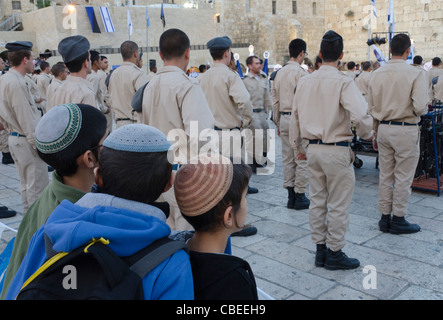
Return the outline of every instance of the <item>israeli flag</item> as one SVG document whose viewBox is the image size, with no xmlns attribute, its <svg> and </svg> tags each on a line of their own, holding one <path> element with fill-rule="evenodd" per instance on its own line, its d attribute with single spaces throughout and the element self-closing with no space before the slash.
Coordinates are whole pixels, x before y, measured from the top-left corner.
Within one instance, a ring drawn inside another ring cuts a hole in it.
<svg viewBox="0 0 443 320">
<path fill-rule="evenodd" d="M 388 19 L 388 30 L 390 34 L 390 39 L 392 39 L 394 31 L 395 31 L 395 26 L 394 13 L 394 9 L 393 0 L 389 0 Z"/>
<path fill-rule="evenodd" d="M 385 57 L 378 47 L 374 45 L 371 45 L 371 47 L 373 50 L 375 56 L 377 60 L 380 64 L 380 66 L 382 66 L 387 63 L 387 61 Z"/>
<path fill-rule="evenodd" d="M 377 18 L 377 12 L 375 0 L 371 0 L 371 3 L 373 7 L 373 12 L 375 17 Z"/>
<path fill-rule="evenodd" d="M 108 7 L 99 6 L 100 13 L 103 21 L 104 27 L 105 25 L 106 32 L 115 32 L 114 26 L 109 12 Z"/>
<path fill-rule="evenodd" d="M 133 27 L 131 18 L 129 10 L 127 12 L 127 23 L 129 31 L 129 35 L 131 36 L 133 31 Z"/>
<path fill-rule="evenodd" d="M 150 21 L 148 12 L 148 8 L 146 8 L 146 13 L 147 27 L 150 27 Z"/>
</svg>

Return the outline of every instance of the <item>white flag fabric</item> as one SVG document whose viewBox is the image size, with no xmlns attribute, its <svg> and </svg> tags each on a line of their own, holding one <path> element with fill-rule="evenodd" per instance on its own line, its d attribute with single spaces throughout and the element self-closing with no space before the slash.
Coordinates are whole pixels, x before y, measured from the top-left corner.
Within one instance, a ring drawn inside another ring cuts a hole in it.
<svg viewBox="0 0 443 320">
<path fill-rule="evenodd" d="M 375 56 L 377 60 L 380 64 L 380 66 L 382 66 L 387 63 L 387 61 L 385 57 L 381 51 L 377 46 L 373 45 L 371 45 L 371 47 L 373 50 Z"/>
<path fill-rule="evenodd" d="M 104 27 L 105 25 L 106 32 L 115 32 L 115 29 L 109 12 L 108 7 L 99 6 L 100 13 L 103 21 Z"/>
<path fill-rule="evenodd" d="M 131 36 L 133 31 L 133 27 L 131 18 L 129 10 L 127 12 L 127 22 L 129 33 L 130 37 Z"/>
<path fill-rule="evenodd" d="M 375 17 L 377 17 L 377 12 L 375 0 L 371 0 L 371 3 L 373 7 L 373 12 Z"/>
<path fill-rule="evenodd" d="M 390 34 L 391 39 L 392 39 L 394 31 L 395 31 L 395 26 L 394 11 L 394 7 L 393 0 L 389 0 L 388 19 L 388 30 Z"/>
<path fill-rule="evenodd" d="M 411 44 L 410 51 L 410 53 L 406 61 L 409 64 L 413 64 L 413 60 L 415 55 L 414 52 L 413 44 Z"/>
</svg>

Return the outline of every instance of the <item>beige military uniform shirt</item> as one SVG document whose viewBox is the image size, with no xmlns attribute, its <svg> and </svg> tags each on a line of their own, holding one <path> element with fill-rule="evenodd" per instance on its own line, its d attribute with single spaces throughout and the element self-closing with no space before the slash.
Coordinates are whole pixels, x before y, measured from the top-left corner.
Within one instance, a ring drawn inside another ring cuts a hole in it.
<svg viewBox="0 0 443 320">
<path fill-rule="evenodd" d="M 204 73 L 198 78 L 209 105 L 215 119 L 215 126 L 221 129 L 246 128 L 251 124 L 253 116 L 252 111 L 252 105 L 249 94 L 239 75 L 222 63 L 214 63 L 209 70 Z"/>
<path fill-rule="evenodd" d="M 139 88 L 149 81 L 145 72 L 134 64 L 130 62 L 123 62 L 120 67 L 114 70 L 110 77 L 108 90 L 109 90 L 111 102 L 111 106 L 115 116 L 116 122 L 120 119 L 133 119 L 131 102 L 134 94 Z M 134 113 L 134 120 L 137 120 L 137 113 Z"/>
<path fill-rule="evenodd" d="M 35 78 L 37 86 L 39 90 L 41 98 L 47 100 L 47 87 L 50 85 L 51 81 L 54 78 L 50 75 L 45 73 L 42 73 Z"/>
<path fill-rule="evenodd" d="M 372 136 L 372 119 L 367 112 L 367 104 L 365 100 L 353 80 L 332 66 L 322 65 L 319 70 L 299 80 L 296 94 L 294 98 L 291 123 L 289 135 L 291 146 L 300 153 L 306 153 L 301 145 L 306 146 L 309 140 L 321 140 L 326 143 L 334 143 L 346 141 L 350 142 L 353 138 L 353 134 L 351 130 L 351 120 L 356 127 L 357 133 L 362 139 L 370 139 Z"/>
<path fill-rule="evenodd" d="M 244 78 L 243 77 L 243 82 L 250 95 L 251 102 L 254 110 L 261 109 L 267 113 L 272 109 L 272 101 L 269 88 L 268 79 L 260 75 L 259 76 L 255 76 L 250 73 Z"/>
<path fill-rule="evenodd" d="M 46 104 L 46 108 L 48 112 L 53 106 L 54 108 L 55 104 L 55 102 L 54 104 L 55 98 L 55 94 L 56 92 L 63 83 L 64 82 L 56 78 L 54 78 L 49 86 L 48 86 L 46 94 L 46 99 L 47 97 Z"/>
<path fill-rule="evenodd" d="M 148 81 L 149 81 L 157 74 L 154 72 L 150 71 L 147 75 Z"/>
<path fill-rule="evenodd" d="M 359 75 L 355 80 L 356 84 L 363 96 L 366 96 L 368 92 L 369 82 L 371 76 L 371 72 L 367 71 L 364 71 L 359 74 Z"/>
<path fill-rule="evenodd" d="M 426 76 L 424 71 L 407 64 L 404 60 L 392 59 L 387 64 L 373 72 L 370 81 L 368 97 L 368 102 L 369 112 L 374 119 L 374 129 L 378 129 L 378 121 L 395 121 L 411 123 L 419 123 L 421 115 L 427 113 L 427 103 L 429 102 L 428 89 L 426 83 Z M 395 81 L 393 81 L 393 75 L 395 75 Z"/>
<path fill-rule="evenodd" d="M 301 78 L 309 74 L 304 70 L 298 62 L 293 61 L 289 61 L 283 68 L 278 71 L 275 77 L 273 84 L 272 92 L 273 108 L 273 120 L 275 124 L 279 127 L 280 117 L 280 112 L 292 112 L 293 101 L 295 92 L 300 78 Z"/>
<path fill-rule="evenodd" d="M 88 75 L 86 79 L 92 84 L 93 90 L 95 94 L 96 104 L 95 104 L 98 109 L 103 113 L 107 113 L 108 109 L 104 101 L 104 95 L 101 88 L 100 84 L 100 80 L 101 80 L 100 76 L 96 71 L 92 70 L 91 69 L 91 73 Z"/>
<path fill-rule="evenodd" d="M 95 93 L 93 90 L 92 84 L 87 80 L 80 77 L 70 75 L 67 78 L 55 93 L 54 105 L 59 105 L 67 103 L 83 104 L 87 104 L 97 108 Z"/>
<path fill-rule="evenodd" d="M 443 75 L 443 69 L 434 67 L 433 67 L 428 71 L 427 72 L 427 76 L 429 85 L 433 84 L 432 83 L 432 79 L 435 77 Z"/>
<path fill-rule="evenodd" d="M 176 134 L 171 130 L 180 129 L 188 137 L 180 136 L 184 139 L 173 147 L 175 148 L 183 147 L 188 144 L 191 131 L 191 121 L 195 121 L 197 131 L 194 133 L 198 134 L 205 129 L 213 129 L 215 121 L 200 85 L 197 80 L 189 78 L 184 71 L 175 66 L 166 66 L 158 69 L 157 75 L 151 80 L 144 90 L 142 106 L 142 112 L 139 116 L 139 122 L 153 126 L 159 129 L 166 135 L 170 134 Z"/>
<path fill-rule="evenodd" d="M 34 98 L 31 93 L 29 86 L 22 75 L 13 68 L 0 78 L 0 122 L 4 125 L 8 132 L 16 132 L 27 137 L 26 138 L 31 145 L 35 150 L 35 128 L 41 117 L 41 112 L 37 109 Z"/>
</svg>

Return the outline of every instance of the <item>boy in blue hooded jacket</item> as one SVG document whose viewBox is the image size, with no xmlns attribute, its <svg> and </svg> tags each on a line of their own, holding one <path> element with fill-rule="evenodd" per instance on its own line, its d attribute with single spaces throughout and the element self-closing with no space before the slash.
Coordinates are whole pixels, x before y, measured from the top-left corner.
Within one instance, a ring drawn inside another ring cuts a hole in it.
<svg viewBox="0 0 443 320">
<path fill-rule="evenodd" d="M 167 155 L 170 145 L 165 135 L 156 128 L 141 124 L 130 124 L 114 131 L 105 139 L 99 158 L 99 166 L 96 170 L 96 178 L 97 190 L 87 194 L 74 204 L 65 200 L 55 209 L 44 226 L 37 231 L 31 241 L 26 255 L 6 295 L 6 299 L 14 299 L 20 291 L 25 281 L 47 260 L 47 253 L 45 249 L 45 236 L 55 252 L 69 252 L 87 243 L 93 239 L 102 237 L 110 241 L 108 246 L 118 255 L 122 257 L 130 256 L 157 240 L 169 236 L 171 231 L 166 222 L 169 209 L 167 204 L 155 202 L 161 194 L 171 188 L 174 178 L 171 165 L 168 161 Z M 145 300 L 185 300 L 194 298 L 193 278 L 188 254 L 183 250 L 179 250 L 164 261 L 142 279 Z"/>
</svg>

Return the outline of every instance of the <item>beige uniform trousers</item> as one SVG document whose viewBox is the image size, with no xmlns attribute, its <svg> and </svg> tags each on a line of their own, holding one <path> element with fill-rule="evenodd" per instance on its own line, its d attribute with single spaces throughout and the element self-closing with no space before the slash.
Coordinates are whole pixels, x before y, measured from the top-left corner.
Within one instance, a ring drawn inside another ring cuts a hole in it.
<svg viewBox="0 0 443 320">
<path fill-rule="evenodd" d="M 8 142 L 12 157 L 15 163 L 18 173 L 20 179 L 23 208 L 23 213 L 25 213 L 30 206 L 40 195 L 49 183 L 48 170 L 47 164 L 40 159 L 35 148 L 34 150 L 25 137 L 9 136 Z"/>
<path fill-rule="evenodd" d="M 345 244 L 345 236 L 349 222 L 348 210 L 351 203 L 355 185 L 355 175 L 353 167 L 354 154 L 350 148 L 338 146 L 314 145 L 309 145 L 307 149 L 307 158 L 309 174 L 309 183 L 310 199 L 309 216 L 312 241 L 316 244 L 322 244 L 326 243 L 332 251 L 337 251 L 343 248 Z"/>
<path fill-rule="evenodd" d="M 268 133 L 269 125 L 267 121 L 268 114 L 263 111 L 259 112 L 254 112 L 252 122 L 248 129 L 252 130 L 245 135 L 245 146 L 248 157 L 248 164 L 251 164 L 253 157 L 257 163 L 262 165 L 266 164 L 266 159 L 263 154 L 264 152 L 268 152 Z"/>
<path fill-rule="evenodd" d="M 9 133 L 5 130 L 1 130 L 0 133 L 0 152 L 7 153 L 9 153 L 9 149 L 8 144 Z"/>
<path fill-rule="evenodd" d="M 305 193 L 307 187 L 308 181 L 307 160 L 297 160 L 297 152 L 291 146 L 289 140 L 289 129 L 291 121 L 291 115 L 284 115 L 282 114 L 280 118 L 280 135 L 282 146 L 282 158 L 284 181 L 283 188 L 294 187 L 294 191 L 297 193 Z"/>
<path fill-rule="evenodd" d="M 380 124 L 378 128 L 377 138 L 377 142 L 379 150 L 379 167 L 380 171 L 379 176 L 379 211 L 383 214 L 392 214 L 396 216 L 402 217 L 406 215 L 408 206 L 408 202 L 411 192 L 411 187 L 419 158 L 420 149 L 419 145 L 420 135 L 418 126 L 408 126 Z"/>
</svg>

